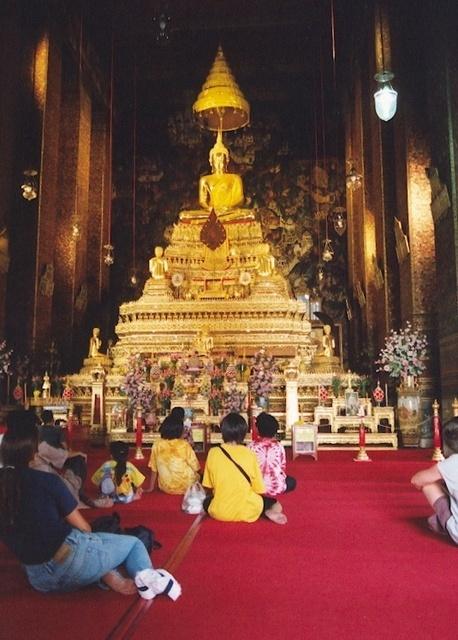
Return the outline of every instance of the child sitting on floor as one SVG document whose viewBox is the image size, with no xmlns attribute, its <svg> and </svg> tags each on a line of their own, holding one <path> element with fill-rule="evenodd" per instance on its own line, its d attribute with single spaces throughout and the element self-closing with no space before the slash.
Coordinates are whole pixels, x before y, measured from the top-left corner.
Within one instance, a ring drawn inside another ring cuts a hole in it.
<svg viewBox="0 0 458 640">
<path fill-rule="evenodd" d="M 188 442 L 183 439 L 183 421 L 171 414 L 163 422 L 160 428 L 161 439 L 156 441 L 152 447 L 150 460 L 148 465 L 151 469 L 151 476 L 148 491 L 153 491 L 157 477 L 159 489 L 170 494 L 184 494 L 189 486 L 200 479 L 200 464 L 194 451 Z"/>
<path fill-rule="evenodd" d="M 102 495 L 110 497 L 116 502 L 127 503 L 140 498 L 142 494 L 142 490 L 141 486 L 145 480 L 145 476 L 131 463 L 127 461 L 129 452 L 129 448 L 128 444 L 121 441 L 113 441 L 110 445 L 110 451 L 112 458 L 99 467 L 92 477 L 92 482 L 99 487 Z"/>
<path fill-rule="evenodd" d="M 203 505 L 204 510 L 212 517 L 218 520 L 233 522 L 253 522 L 264 516 L 278 524 L 286 524 L 287 520 L 280 503 L 272 497 L 263 496 L 265 489 L 260 469 L 255 454 L 242 444 L 248 429 L 245 419 L 237 413 L 230 413 L 222 419 L 221 430 L 224 444 L 218 447 L 213 447 L 208 454 L 202 484 L 213 492 L 212 496 L 205 498 Z"/>
<path fill-rule="evenodd" d="M 276 438 L 279 425 L 275 417 L 267 413 L 263 412 L 257 416 L 256 425 L 260 436 L 259 440 L 248 444 L 248 448 L 255 453 L 262 473 L 265 486 L 265 493 L 271 496 L 275 496 L 285 492 L 294 490 L 296 486 L 296 482 L 295 478 L 286 475 L 286 456 L 284 447 Z"/>
<path fill-rule="evenodd" d="M 418 489 L 422 491 L 435 513 L 428 518 L 428 525 L 434 532 L 449 536 L 455 544 L 458 544 L 458 418 L 453 418 L 444 424 L 442 433 L 444 448 L 445 459 L 425 470 L 417 472 L 411 479 L 412 484 Z"/>
</svg>

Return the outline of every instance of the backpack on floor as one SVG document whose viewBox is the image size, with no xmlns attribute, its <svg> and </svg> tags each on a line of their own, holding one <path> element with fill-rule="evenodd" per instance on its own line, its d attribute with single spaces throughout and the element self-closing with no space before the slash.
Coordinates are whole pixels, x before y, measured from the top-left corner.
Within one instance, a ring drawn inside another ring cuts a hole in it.
<svg viewBox="0 0 458 640">
<path fill-rule="evenodd" d="M 133 527 L 122 529 L 120 522 L 120 516 L 117 512 L 113 512 L 111 515 L 101 516 L 97 518 L 91 523 L 92 531 L 119 534 L 131 535 L 140 539 L 143 543 L 149 555 L 153 550 L 161 548 L 161 543 L 156 540 L 152 529 L 143 525 L 138 525 Z"/>
</svg>

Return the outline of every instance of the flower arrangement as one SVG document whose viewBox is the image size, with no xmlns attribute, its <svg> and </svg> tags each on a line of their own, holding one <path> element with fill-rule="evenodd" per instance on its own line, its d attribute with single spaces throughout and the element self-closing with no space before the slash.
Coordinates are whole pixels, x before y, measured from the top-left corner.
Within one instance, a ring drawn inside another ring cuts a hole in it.
<svg viewBox="0 0 458 640">
<path fill-rule="evenodd" d="M 175 371 L 165 363 L 161 362 L 161 377 L 167 386 L 169 390 L 173 390 L 174 385 L 175 381 Z"/>
<path fill-rule="evenodd" d="M 331 385 L 334 397 L 337 398 L 339 397 L 343 384 L 342 378 L 339 376 L 333 376 L 333 377 L 331 381 Z"/>
<path fill-rule="evenodd" d="M 390 334 L 385 340 L 385 347 L 380 351 L 379 358 L 376 362 L 379 366 L 378 371 L 387 372 L 390 377 L 398 378 L 401 377 L 404 383 L 408 376 L 418 376 L 425 368 L 425 363 L 427 343 L 426 337 L 418 332 L 413 330 L 410 322 L 407 322 L 405 329 L 401 329 L 399 332 L 392 330 Z"/>
<path fill-rule="evenodd" d="M 183 397 L 185 394 L 185 387 L 182 380 L 179 377 L 174 384 L 174 389 L 173 389 L 175 396 L 179 397 Z"/>
<path fill-rule="evenodd" d="M 219 412 L 223 405 L 223 395 L 222 388 L 218 387 L 212 386 L 210 391 L 209 398 L 209 406 L 211 411 L 213 415 L 218 415 Z"/>
<path fill-rule="evenodd" d="M 37 374 L 33 374 L 31 380 L 31 385 L 32 391 L 36 391 L 41 392 L 43 381 L 42 377 Z"/>
<path fill-rule="evenodd" d="M 164 413 L 170 409 L 171 403 L 171 398 L 172 392 L 166 385 L 162 386 L 161 384 L 161 388 L 158 395 L 158 400 Z"/>
<path fill-rule="evenodd" d="M 272 389 L 274 372 L 276 372 L 276 366 L 272 356 L 268 356 L 264 348 L 255 353 L 249 381 L 250 390 L 257 399 L 267 399 Z"/>
<path fill-rule="evenodd" d="M 128 363 L 129 368 L 126 375 L 123 383 L 120 389 L 127 395 L 130 408 L 134 408 L 140 405 L 144 413 L 150 412 L 154 397 L 154 393 L 149 382 L 150 366 L 150 362 L 148 358 L 144 357 L 140 354 L 135 354 L 129 358 Z"/>
<path fill-rule="evenodd" d="M 7 344 L 5 340 L 0 342 L 0 377 L 11 374 L 11 360 L 12 350 L 7 348 Z"/>
<path fill-rule="evenodd" d="M 225 413 L 236 412 L 234 413 L 239 413 L 243 412 L 245 408 L 246 398 L 246 394 L 243 390 L 239 390 L 234 383 L 224 394 L 223 402 L 223 406 Z"/>
<path fill-rule="evenodd" d="M 224 371 L 222 367 L 216 366 L 215 366 L 210 373 L 210 376 L 211 386 L 220 389 L 222 388 L 224 381 Z"/>
</svg>

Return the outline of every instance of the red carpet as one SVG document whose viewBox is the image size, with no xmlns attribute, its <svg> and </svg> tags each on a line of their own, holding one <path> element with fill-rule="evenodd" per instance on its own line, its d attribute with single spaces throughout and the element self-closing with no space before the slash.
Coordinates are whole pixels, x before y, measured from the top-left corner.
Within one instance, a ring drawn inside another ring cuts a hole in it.
<svg viewBox="0 0 458 640">
<path fill-rule="evenodd" d="M 318 461 L 300 458 L 289 464 L 289 472 L 298 479 L 298 490 L 281 498 L 290 522 L 284 527 L 263 520 L 253 524 L 225 524 L 205 519 L 190 549 L 175 572 L 183 587 L 183 596 L 176 602 L 158 597 L 135 629 L 134 638 L 206 639 L 326 638 L 421 638 L 454 638 L 456 572 L 454 564 L 457 548 L 446 540 L 429 533 L 423 521 L 430 512 L 422 497 L 408 483 L 413 472 L 430 464 L 431 451 L 374 451 L 372 463 L 352 463 L 353 451 L 320 451 Z M 133 600 L 91 587 L 76 594 L 52 596 L 38 595 L 27 586 L 14 560 L 3 549 L 0 554 L 2 611 L 1 638 L 96 638 L 104 639 Z M 124 524 L 150 524 L 165 547 L 152 555 L 155 566 L 163 565 L 194 520 L 180 512 L 180 498 L 156 492 L 120 509 Z M 93 518 L 98 512 L 87 511 Z"/>
</svg>

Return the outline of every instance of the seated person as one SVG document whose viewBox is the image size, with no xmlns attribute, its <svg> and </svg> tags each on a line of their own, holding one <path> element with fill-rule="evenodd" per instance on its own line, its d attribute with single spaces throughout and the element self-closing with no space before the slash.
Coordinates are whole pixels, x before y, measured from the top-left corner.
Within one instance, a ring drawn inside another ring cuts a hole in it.
<svg viewBox="0 0 458 640">
<path fill-rule="evenodd" d="M 458 418 L 454 417 L 444 424 L 442 432 L 445 459 L 427 469 L 418 472 L 412 477 L 411 482 L 416 488 L 422 491 L 428 503 L 432 508 L 434 512 L 427 520 L 429 528 L 436 533 L 448 536 L 454 543 L 458 545 Z"/>
<path fill-rule="evenodd" d="M 286 524 L 287 520 L 280 503 L 273 498 L 260 495 L 266 492 L 260 469 L 255 454 L 242 444 L 248 429 L 245 419 L 237 413 L 230 413 L 222 420 L 221 429 L 224 444 L 219 447 L 213 447 L 208 454 L 202 483 L 204 487 L 212 491 L 212 496 L 207 497 L 204 501 L 203 507 L 211 517 L 223 521 L 232 521 L 253 522 L 264 516 L 278 524 Z"/>
<path fill-rule="evenodd" d="M 99 499 L 93 500 L 86 495 L 84 491 L 84 484 L 87 474 L 87 456 L 83 452 L 64 449 L 50 446 L 47 442 L 43 441 L 38 444 L 38 449 L 30 463 L 31 468 L 58 476 L 64 483 L 78 504 L 78 508 L 87 508 L 91 507 L 102 508 L 109 508 L 113 506 L 113 501 L 109 499 Z"/>
<path fill-rule="evenodd" d="M 296 482 L 295 478 L 286 475 L 286 456 L 284 446 L 277 440 L 276 436 L 279 425 L 275 417 L 267 413 L 263 412 L 256 417 L 256 424 L 260 438 L 259 440 L 249 443 L 248 448 L 254 452 L 257 458 L 262 473 L 265 486 L 265 492 L 267 495 L 274 496 L 293 490 L 296 486 Z"/>
<path fill-rule="evenodd" d="M 93 533 L 89 524 L 78 510 L 76 501 L 61 481 L 52 475 L 28 467 L 38 445 L 38 433 L 35 414 L 28 411 L 14 411 L 7 416 L 8 429 L 1 443 L 0 452 L 4 465 L 0 472 L 0 538 L 20 562 L 32 587 L 41 592 L 69 592 L 102 581 L 114 591 L 127 595 L 136 593 L 144 599 L 151 599 L 160 593 L 166 593 L 175 600 L 181 593 L 181 588 L 171 575 L 162 570 L 156 571 L 152 567 L 150 558 L 142 541 L 134 536 L 106 533 Z M 117 571 L 120 566 L 126 571 L 127 578 Z"/>
<path fill-rule="evenodd" d="M 192 428 L 192 422 L 189 416 L 186 416 L 186 412 L 184 408 L 179 406 L 175 406 L 171 411 L 170 416 L 176 417 L 179 421 L 183 423 L 183 437 L 191 446 L 193 445 Z"/>
<path fill-rule="evenodd" d="M 42 423 L 39 427 L 39 442 L 44 441 L 56 448 L 67 448 L 65 430 L 55 424 L 53 412 L 50 410 L 44 410 L 42 414 Z"/>
<path fill-rule="evenodd" d="M 148 465 L 151 469 L 150 485 L 147 491 L 153 491 L 157 480 L 159 489 L 170 494 L 184 494 L 189 486 L 200 479 L 200 464 L 194 451 L 188 442 L 183 438 L 184 432 L 183 421 L 171 414 L 163 420 L 160 428 L 161 440 L 156 440 L 151 450 L 151 455 Z"/>
<path fill-rule="evenodd" d="M 127 503 L 140 498 L 142 494 L 142 490 L 141 486 L 146 478 L 132 463 L 128 462 L 129 444 L 121 441 L 114 441 L 110 443 L 110 451 L 112 458 L 101 465 L 92 476 L 92 482 L 99 487 L 103 497 L 112 499 L 116 502 Z"/>
</svg>

